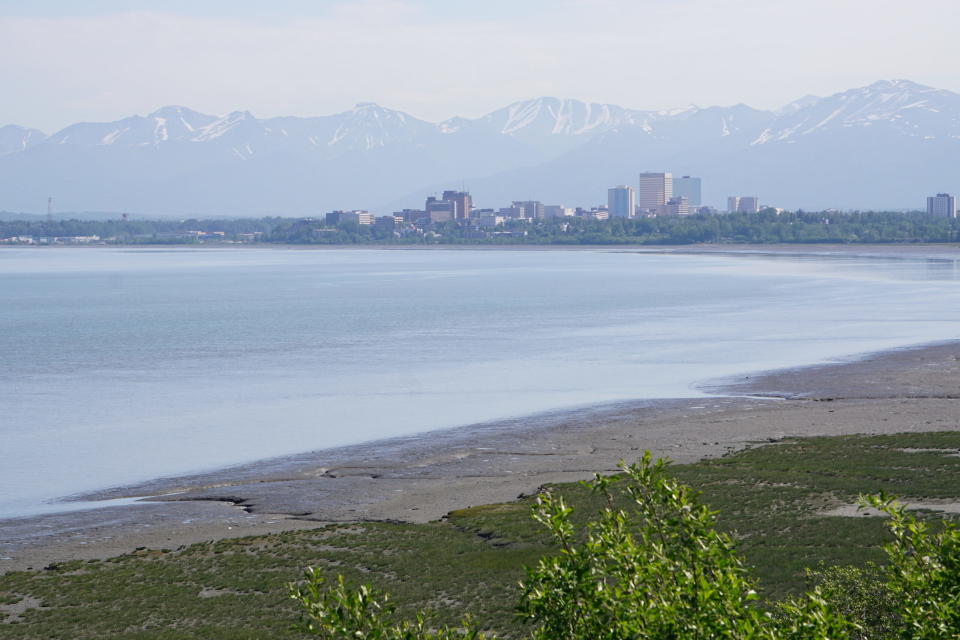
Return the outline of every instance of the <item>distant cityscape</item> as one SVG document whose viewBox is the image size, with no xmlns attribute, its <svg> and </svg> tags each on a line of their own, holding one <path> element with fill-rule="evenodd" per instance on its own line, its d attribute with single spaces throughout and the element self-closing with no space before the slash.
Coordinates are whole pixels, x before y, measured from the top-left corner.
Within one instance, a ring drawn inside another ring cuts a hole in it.
<svg viewBox="0 0 960 640">
<path fill-rule="evenodd" d="M 754 215 L 763 213 L 778 219 L 785 209 L 762 203 L 757 195 L 729 195 L 725 211 L 701 204 L 702 182 L 700 177 L 685 175 L 678 177 L 667 171 L 653 172 L 638 173 L 637 187 L 621 184 L 607 189 L 607 204 L 586 208 L 544 203 L 536 200 L 517 200 L 497 209 L 475 207 L 470 192 L 463 190 L 449 190 L 427 197 L 422 209 L 403 209 L 380 217 L 367 210 L 335 210 L 318 217 L 288 219 L 276 218 L 278 226 L 255 229 L 211 229 L 195 220 L 183 222 L 196 228 L 134 229 L 136 222 L 125 212 L 115 222 L 120 233 L 106 236 L 91 233 L 70 235 L 5 234 L 0 222 L 0 245 L 70 245 L 120 243 L 249 243 L 261 241 L 285 241 L 272 236 L 286 222 L 286 237 L 304 238 L 304 231 L 318 241 L 333 242 L 345 231 L 367 229 L 374 231 L 376 239 L 435 240 L 444 237 L 470 241 L 525 238 L 537 223 L 558 225 L 565 233 L 570 225 L 563 221 L 577 221 L 579 226 L 568 230 L 573 233 L 585 233 L 583 225 L 592 222 L 635 221 L 657 219 L 664 221 L 711 217 L 726 214 Z M 956 198 L 947 192 L 927 197 L 925 211 L 930 218 L 957 219 Z M 53 198 L 48 198 L 46 223 L 54 225 Z M 821 212 L 826 215 L 845 215 L 833 210 Z M 823 217 L 822 222 L 830 224 L 830 217 Z"/>
<path fill-rule="evenodd" d="M 686 175 L 675 178 L 671 172 L 643 172 L 638 175 L 638 186 L 618 185 L 607 189 L 607 204 L 588 208 L 549 204 L 533 200 L 511 202 L 510 206 L 498 208 L 474 208 L 471 194 L 466 191 L 446 190 L 439 197 L 431 196 L 426 199 L 423 209 L 404 209 L 385 216 L 378 216 L 366 210 L 338 210 L 327 213 L 322 221 L 330 229 L 346 224 L 376 225 L 401 231 L 414 232 L 435 225 L 454 222 L 488 231 L 515 222 L 569 218 L 596 220 L 647 218 L 670 216 L 717 215 L 724 213 L 755 214 L 765 210 L 779 215 L 784 209 L 761 203 L 759 196 L 753 195 L 728 196 L 726 211 L 703 205 L 701 200 L 702 178 Z M 927 198 L 926 209 L 928 214 L 950 218 L 957 218 L 956 198 L 944 192 Z"/>
</svg>

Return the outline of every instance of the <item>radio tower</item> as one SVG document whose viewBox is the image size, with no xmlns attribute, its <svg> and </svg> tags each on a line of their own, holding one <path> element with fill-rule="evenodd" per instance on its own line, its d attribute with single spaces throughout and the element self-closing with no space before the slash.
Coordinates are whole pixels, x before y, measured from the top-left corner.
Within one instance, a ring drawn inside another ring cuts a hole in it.
<svg viewBox="0 0 960 640">
<path fill-rule="evenodd" d="M 47 217 L 47 221 L 49 222 L 53 220 L 53 198 L 48 196 Z"/>
</svg>

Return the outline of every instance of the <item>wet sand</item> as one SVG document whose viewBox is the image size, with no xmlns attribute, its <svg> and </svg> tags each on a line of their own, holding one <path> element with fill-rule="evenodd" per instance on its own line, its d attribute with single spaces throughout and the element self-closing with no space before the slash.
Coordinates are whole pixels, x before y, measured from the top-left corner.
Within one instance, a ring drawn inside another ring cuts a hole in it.
<svg viewBox="0 0 960 640">
<path fill-rule="evenodd" d="M 789 436 L 960 430 L 960 341 L 856 357 L 837 363 L 713 381 L 701 388 L 717 395 L 702 398 L 621 403 L 532 416 L 275 459 L 187 477 L 163 479 L 78 497 L 87 500 L 153 495 L 133 505 L 0 521 L 0 572 L 42 567 L 54 561 L 110 557 L 142 547 L 171 548 L 199 541 L 319 526 L 331 522 L 369 520 L 431 521 L 456 508 L 511 500 L 546 483 L 578 480 L 613 470 L 619 460 L 636 458 L 646 449 L 679 462 L 689 462 Z"/>
</svg>

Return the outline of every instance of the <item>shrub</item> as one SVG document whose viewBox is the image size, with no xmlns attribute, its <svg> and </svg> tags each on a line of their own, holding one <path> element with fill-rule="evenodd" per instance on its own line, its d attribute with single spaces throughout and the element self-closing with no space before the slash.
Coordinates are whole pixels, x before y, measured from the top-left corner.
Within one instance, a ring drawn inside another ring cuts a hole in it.
<svg viewBox="0 0 960 640">
<path fill-rule="evenodd" d="M 960 535 L 949 523 L 936 535 L 885 496 L 862 499 L 890 516 L 895 540 L 887 549 L 890 562 L 885 589 L 861 594 L 868 602 L 847 599 L 835 605 L 841 583 L 834 574 L 800 598 L 781 603 L 769 612 L 758 606 L 754 583 L 734 550 L 731 538 L 715 530 L 714 513 L 698 502 L 696 492 L 667 475 L 667 461 L 652 460 L 648 451 L 636 465 L 621 465 L 621 474 L 611 477 L 597 476 L 587 485 L 606 502 L 594 520 L 577 527 L 571 517 L 573 511 L 560 496 L 544 490 L 533 507 L 533 517 L 547 528 L 559 551 L 540 560 L 520 586 L 519 616 L 532 624 L 532 640 L 708 639 L 833 640 L 862 637 L 873 620 L 857 609 L 896 601 L 900 608 L 891 618 L 902 637 L 923 640 L 957 638 L 960 632 Z M 483 639 L 483 635 L 467 617 L 460 627 L 431 628 L 426 613 L 412 621 L 396 621 L 388 597 L 366 586 L 350 590 L 341 579 L 328 590 L 319 571 L 308 569 L 305 582 L 291 586 L 291 596 L 301 604 L 301 630 L 328 639 L 411 640 Z"/>
</svg>

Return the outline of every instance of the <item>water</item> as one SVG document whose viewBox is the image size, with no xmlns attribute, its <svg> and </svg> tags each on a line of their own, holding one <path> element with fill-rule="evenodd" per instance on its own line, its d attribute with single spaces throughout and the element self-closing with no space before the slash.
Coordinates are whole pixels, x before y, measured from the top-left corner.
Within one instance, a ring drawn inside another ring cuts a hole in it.
<svg viewBox="0 0 960 640">
<path fill-rule="evenodd" d="M 228 249 L 10 249 L 0 249 L 0 518 L 63 509 L 54 499 L 90 490 L 264 458 L 560 408 L 625 399 L 698 396 L 694 383 L 710 378 L 784 366 L 811 364 L 847 354 L 960 337 L 955 319 L 960 297 L 960 263 L 954 260 L 817 257 L 650 255 L 611 251 L 435 251 Z"/>
</svg>

